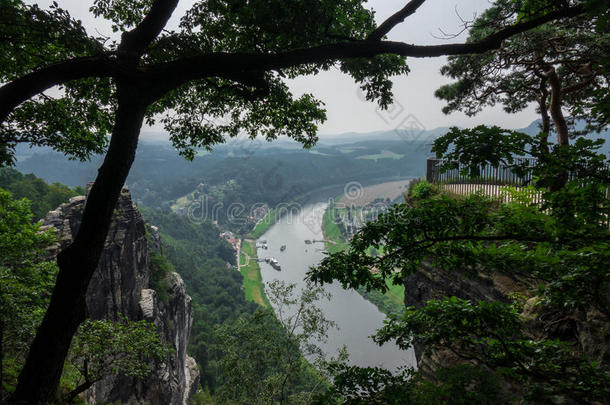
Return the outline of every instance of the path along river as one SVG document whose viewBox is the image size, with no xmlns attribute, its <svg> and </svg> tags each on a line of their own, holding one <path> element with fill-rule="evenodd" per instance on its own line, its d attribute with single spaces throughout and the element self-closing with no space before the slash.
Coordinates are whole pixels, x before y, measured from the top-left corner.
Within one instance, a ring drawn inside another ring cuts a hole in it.
<svg viewBox="0 0 610 405">
<path fill-rule="evenodd" d="M 323 300 L 319 304 L 327 318 L 336 322 L 339 328 L 329 332 L 329 340 L 321 346 L 327 354 L 336 355 L 338 349 L 345 345 L 350 356 L 350 363 L 359 366 L 379 366 L 392 370 L 405 365 L 416 365 L 413 350 L 403 351 L 393 344 L 389 343 L 380 347 L 370 338 L 381 325 L 386 316 L 354 290 L 345 290 L 337 282 L 325 287 L 333 295 L 330 301 Z M 310 266 L 318 264 L 324 256 L 323 243 L 305 244 L 304 240 L 323 240 L 321 227 L 323 214 L 327 206 L 324 201 L 304 206 L 298 214 L 286 215 L 258 239 L 258 245 L 262 241 L 266 241 L 268 249 L 257 248 L 258 258 L 273 257 L 277 258 L 281 266 L 281 272 L 274 269 L 268 264 L 261 261 L 260 265 L 263 280 L 266 284 L 275 279 L 297 284 L 299 290 L 305 286 L 304 277 Z M 279 251 L 282 244 L 286 245 L 285 251 Z"/>
</svg>

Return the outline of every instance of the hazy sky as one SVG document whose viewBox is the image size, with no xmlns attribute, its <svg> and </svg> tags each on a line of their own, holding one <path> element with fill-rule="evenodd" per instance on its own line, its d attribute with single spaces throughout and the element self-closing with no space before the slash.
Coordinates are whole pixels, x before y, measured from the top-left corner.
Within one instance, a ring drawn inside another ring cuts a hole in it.
<svg viewBox="0 0 610 405">
<path fill-rule="evenodd" d="M 310 92 L 326 103 L 328 120 L 320 128 L 320 134 L 335 134 L 347 132 L 364 132 L 393 129 L 414 117 L 426 129 L 452 125 L 470 127 L 484 123 L 499 125 L 508 128 L 521 128 L 538 118 L 533 108 L 519 114 L 506 114 L 499 108 L 488 108 L 471 119 L 460 112 L 446 116 L 441 111 L 443 103 L 432 95 L 440 85 L 450 81 L 438 73 L 446 58 L 409 58 L 407 62 L 411 70 L 408 76 L 394 78 L 395 105 L 387 112 L 378 112 L 376 105 L 362 100 L 357 87 L 350 77 L 336 71 L 326 72 L 314 77 L 307 77 L 291 81 L 290 86 L 295 95 Z M 389 39 L 417 44 L 447 43 L 448 41 L 433 37 L 440 35 L 439 28 L 448 33 L 460 32 L 460 18 L 469 19 L 489 6 L 489 0 L 428 0 L 417 12 L 391 32 Z M 58 0 L 59 5 L 68 10 L 76 18 L 81 19 L 90 33 L 111 34 L 110 26 L 103 20 L 93 18 L 88 10 L 93 0 Z M 382 21 L 405 5 L 407 0 L 370 0 L 368 5 L 376 11 L 377 20 Z M 182 0 L 170 21 L 170 26 L 175 26 L 180 17 L 195 0 Z M 45 8 L 51 0 L 34 2 Z M 466 36 L 462 35 L 451 42 L 463 42 Z"/>
</svg>

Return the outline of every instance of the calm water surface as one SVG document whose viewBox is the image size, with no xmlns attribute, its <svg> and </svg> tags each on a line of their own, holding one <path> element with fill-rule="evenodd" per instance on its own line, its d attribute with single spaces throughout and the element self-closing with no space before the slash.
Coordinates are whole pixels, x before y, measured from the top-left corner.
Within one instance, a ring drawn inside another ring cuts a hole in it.
<svg viewBox="0 0 610 405">
<path fill-rule="evenodd" d="M 321 347 L 330 355 L 336 355 L 338 349 L 345 345 L 349 353 L 351 364 L 359 366 L 379 366 L 393 370 L 397 367 L 416 364 L 413 350 L 402 351 L 396 345 L 389 343 L 380 347 L 369 338 L 382 326 L 385 316 L 375 306 L 353 290 L 344 290 L 338 282 L 324 287 L 333 295 L 330 301 L 322 300 L 319 304 L 328 319 L 335 321 L 340 329 L 329 331 L 329 341 Z M 304 244 L 305 239 L 323 240 L 321 228 L 323 214 L 328 203 L 320 202 L 305 206 L 299 214 L 289 215 L 284 217 L 259 238 L 258 242 L 267 240 L 268 250 L 257 248 L 258 258 L 273 257 L 278 259 L 282 269 L 278 272 L 266 263 L 260 263 L 263 281 L 267 283 L 275 279 L 297 284 L 300 289 L 305 286 L 304 277 L 310 266 L 318 264 L 324 256 L 324 243 Z M 287 246 L 284 252 L 279 251 L 282 244 Z"/>
</svg>

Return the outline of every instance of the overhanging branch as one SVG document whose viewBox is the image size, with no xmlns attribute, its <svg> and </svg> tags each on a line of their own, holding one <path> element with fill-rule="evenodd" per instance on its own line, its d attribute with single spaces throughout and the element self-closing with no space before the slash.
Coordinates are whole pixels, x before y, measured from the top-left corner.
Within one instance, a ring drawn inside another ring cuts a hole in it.
<svg viewBox="0 0 610 405">
<path fill-rule="evenodd" d="M 507 27 L 478 42 L 472 43 L 434 45 L 414 45 L 401 42 L 370 40 L 332 44 L 271 54 L 231 53 L 213 53 L 180 59 L 170 62 L 126 69 L 118 59 L 109 59 L 108 54 L 73 59 L 43 68 L 15 80 L 0 87 L 0 123 L 5 121 L 9 114 L 20 104 L 34 96 L 54 86 L 74 80 L 90 77 L 115 77 L 132 75 L 134 79 L 149 86 L 157 97 L 174 88 L 190 81 L 214 76 L 230 78 L 243 73 L 257 71 L 279 70 L 304 64 L 312 64 L 342 59 L 372 57 L 383 54 L 393 54 L 410 57 L 434 57 L 446 55 L 457 55 L 473 53 L 480 53 L 499 48 L 505 39 L 554 20 L 573 17 L 585 12 L 582 7 L 576 6 L 552 12 L 532 20 Z M 152 37 L 163 22 L 163 18 L 169 18 L 173 9 L 172 4 L 178 0 L 159 0 L 154 4 L 159 4 L 159 15 L 153 16 L 153 10 L 137 28 L 131 31 L 130 35 L 134 35 L 131 45 L 123 45 L 132 51 L 142 46 Z M 407 16 L 406 8 L 416 6 L 419 1 L 411 1 L 398 14 Z M 392 27 L 391 17 L 376 30 L 384 31 L 380 28 L 386 24 L 384 30 Z"/>
<path fill-rule="evenodd" d="M 367 40 L 377 41 L 380 40 L 387 34 L 397 25 L 403 22 L 406 18 L 414 13 L 426 0 L 411 0 L 405 7 L 391 16 L 387 19 L 381 24 L 372 32 L 368 35 Z"/>
<path fill-rule="evenodd" d="M 110 77 L 117 73 L 117 65 L 110 60 L 107 54 L 90 57 L 84 57 L 67 60 L 35 71 L 6 84 L 0 88 L 0 123 L 4 122 L 10 113 L 20 104 L 36 95 L 45 91 L 54 86 L 59 85 L 74 80 L 90 77 Z"/>
<path fill-rule="evenodd" d="M 584 13 L 584 8 L 577 6 L 552 12 L 532 20 L 507 27 L 477 42 L 435 45 L 415 45 L 402 42 L 367 40 L 324 45 L 272 54 L 230 53 L 210 53 L 181 59 L 150 67 L 147 72 L 151 80 L 160 84 L 158 91 L 162 93 L 186 82 L 212 76 L 224 77 L 238 72 L 279 70 L 304 64 L 312 64 L 341 59 L 374 57 L 385 53 L 417 58 L 480 53 L 499 48 L 505 39 L 554 20 L 573 17 Z"/>
</svg>

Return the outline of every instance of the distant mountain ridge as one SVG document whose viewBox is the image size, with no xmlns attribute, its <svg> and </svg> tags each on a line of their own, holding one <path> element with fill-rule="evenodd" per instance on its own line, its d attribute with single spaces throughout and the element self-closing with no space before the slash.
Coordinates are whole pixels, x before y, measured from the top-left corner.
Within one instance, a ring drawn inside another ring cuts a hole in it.
<svg viewBox="0 0 610 405">
<path fill-rule="evenodd" d="M 424 129 L 419 130 L 410 128 L 364 132 L 347 132 L 339 134 L 320 134 L 318 143 L 311 150 L 330 145 L 335 146 L 362 142 L 381 141 L 431 142 L 438 137 L 443 135 L 449 131 L 451 127 L 438 127 L 430 130 Z M 230 139 L 224 144 L 217 145 L 214 150 L 224 151 L 234 149 L 245 149 L 249 148 L 264 149 L 274 148 L 283 149 L 302 149 L 302 145 L 288 137 L 281 137 L 274 141 L 268 142 L 262 139 L 256 139 L 252 140 L 239 138 L 235 139 Z M 167 137 L 167 134 L 159 131 L 143 131 L 140 140 L 140 146 L 162 146 L 169 149 L 174 149 Z M 37 153 L 53 152 L 51 148 L 35 146 L 31 147 L 26 144 L 18 144 L 16 149 L 18 160 L 23 160 Z M 531 135 L 537 134 L 540 130 L 541 119 L 531 122 L 528 126 L 514 130 Z M 610 128 L 607 128 L 599 134 L 592 133 L 592 137 L 602 138 L 606 140 L 607 149 L 610 143 Z M 577 123 L 577 129 L 585 127 L 583 123 Z"/>
<path fill-rule="evenodd" d="M 352 176 L 351 181 L 364 181 L 363 177 L 418 177 L 424 175 L 426 158 L 431 156 L 430 149 L 434 140 L 448 131 L 447 126 L 429 130 L 406 129 L 401 131 L 377 131 L 365 133 L 350 132 L 337 135 L 321 135 L 318 144 L 310 149 L 305 149 L 297 141 L 283 137 L 271 143 L 261 139 L 231 138 L 225 144 L 217 145 L 212 152 L 200 150 L 193 162 L 184 160 L 168 141 L 160 141 L 158 136 L 150 141 L 144 133 L 137 151 L 137 156 L 127 182 L 137 200 L 165 188 L 180 189 L 181 196 L 191 191 L 202 181 L 210 182 L 215 177 L 237 176 L 241 172 L 255 172 L 259 174 L 258 183 L 262 174 L 282 176 L 284 186 L 297 183 L 311 186 L 304 177 L 314 173 L 318 176 L 327 173 L 343 172 L 344 176 Z M 48 148 L 19 145 L 17 149 L 17 169 L 23 173 L 33 173 L 49 182 L 59 182 L 71 186 L 84 185 L 93 180 L 102 161 L 102 155 L 93 156 L 87 163 L 70 160 L 60 153 Z M 606 142 L 601 151 L 607 154 L 610 150 L 610 130 L 592 136 L 604 138 Z M 533 135 L 539 132 L 539 121 L 535 121 L 520 131 Z M 320 171 L 323 166 L 327 172 Z"/>
</svg>

